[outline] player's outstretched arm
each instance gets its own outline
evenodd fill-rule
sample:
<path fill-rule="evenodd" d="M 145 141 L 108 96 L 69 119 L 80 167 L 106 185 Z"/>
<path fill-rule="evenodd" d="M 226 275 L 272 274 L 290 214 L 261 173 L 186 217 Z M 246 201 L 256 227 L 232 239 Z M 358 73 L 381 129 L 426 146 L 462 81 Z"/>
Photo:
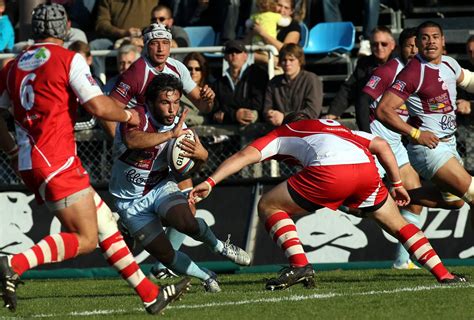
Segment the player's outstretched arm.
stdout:
<path fill-rule="evenodd" d="M 209 178 L 195 187 L 193 189 L 190 193 L 189 198 L 190 203 L 196 203 L 207 197 L 215 185 L 229 176 L 239 171 L 246 166 L 252 164 L 259 162 L 261 159 L 261 152 L 252 146 L 247 146 L 223 162 Z"/>
<path fill-rule="evenodd" d="M 86 110 L 93 115 L 100 119 L 104 120 L 120 122 L 126 122 L 130 124 L 135 126 L 139 124 L 139 118 L 137 113 L 133 110 L 125 110 L 117 106 L 114 101 L 110 97 L 103 95 L 98 95 L 87 101 L 83 105 Z"/>
<path fill-rule="evenodd" d="M 401 177 L 396 159 L 390 147 L 387 142 L 383 138 L 375 137 L 370 143 L 369 147 L 369 151 L 375 155 L 376 155 L 379 161 L 385 170 L 386 170 L 387 176 L 391 183 L 390 191 L 392 196 L 395 200 L 398 205 L 403 206 L 407 205 L 410 201 L 410 198 L 401 181 Z"/>

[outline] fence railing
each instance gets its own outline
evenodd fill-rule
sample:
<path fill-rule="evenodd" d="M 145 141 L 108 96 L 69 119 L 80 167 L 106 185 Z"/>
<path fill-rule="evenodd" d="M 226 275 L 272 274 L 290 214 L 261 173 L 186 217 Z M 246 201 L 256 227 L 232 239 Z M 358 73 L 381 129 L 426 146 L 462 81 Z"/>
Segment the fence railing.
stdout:
<path fill-rule="evenodd" d="M 262 124 L 253 124 L 245 127 L 231 126 L 202 126 L 194 127 L 202 142 L 209 152 L 209 157 L 208 161 L 201 171 L 195 174 L 194 178 L 198 180 L 206 177 L 210 174 L 226 159 L 256 138 L 271 130 L 270 126 Z M 101 129 L 94 129 L 76 132 L 78 154 L 84 166 L 90 175 L 91 182 L 96 185 L 108 183 L 113 162 L 112 153 L 112 142 Z M 272 161 L 251 166 L 228 178 L 229 181 L 254 179 L 261 180 L 271 178 L 286 178 L 295 172 L 296 168 L 291 168 L 284 164 Z M 474 172 L 474 124 L 470 121 L 462 121 L 459 125 L 457 133 L 458 150 L 462 157 L 467 170 Z M 0 152 L 0 188 L 13 188 L 21 186 L 21 182 L 10 167 L 6 155 Z M 342 119 L 342 123 L 351 128 L 355 128 L 355 119 Z"/>

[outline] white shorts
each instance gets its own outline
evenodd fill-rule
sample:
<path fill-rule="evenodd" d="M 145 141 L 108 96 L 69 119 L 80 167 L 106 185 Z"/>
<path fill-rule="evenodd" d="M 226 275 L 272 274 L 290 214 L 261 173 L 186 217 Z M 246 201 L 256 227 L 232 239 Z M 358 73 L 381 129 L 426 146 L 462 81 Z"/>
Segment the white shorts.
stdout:
<path fill-rule="evenodd" d="M 409 163 L 409 158 L 407 149 L 405 147 L 401 141 L 399 141 L 395 144 L 392 145 L 388 140 L 389 144 L 394 154 L 399 168 L 400 168 L 406 164 Z M 379 173 L 382 178 L 385 176 L 386 172 L 385 170 L 379 162 L 377 158 L 376 159 L 376 165 L 378 169 Z"/>
<path fill-rule="evenodd" d="M 141 229 L 147 225 L 153 223 L 157 225 L 160 223 L 160 218 L 165 216 L 170 209 L 175 206 L 181 204 L 188 204 L 187 200 L 184 194 L 178 188 L 176 181 L 168 179 L 164 179 L 143 197 L 135 199 L 121 199 L 115 198 L 115 205 L 118 210 L 118 214 L 133 236 Z"/>
<path fill-rule="evenodd" d="M 438 170 L 452 158 L 455 157 L 462 165 L 463 161 L 457 151 L 456 146 L 456 139 L 454 136 L 447 142 L 440 141 L 436 148 L 432 149 L 425 146 L 409 144 L 407 147 L 410 163 L 420 176 L 427 180 L 431 180 Z"/>

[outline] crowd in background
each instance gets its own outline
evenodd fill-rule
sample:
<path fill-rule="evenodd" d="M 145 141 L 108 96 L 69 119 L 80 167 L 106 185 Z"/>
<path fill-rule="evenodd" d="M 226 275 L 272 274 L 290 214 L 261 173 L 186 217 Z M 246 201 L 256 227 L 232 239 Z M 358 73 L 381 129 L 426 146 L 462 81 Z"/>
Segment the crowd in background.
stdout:
<path fill-rule="evenodd" d="M 58 0 L 68 11 L 68 31 L 63 47 L 82 53 L 91 67 L 94 77 L 107 94 L 111 91 L 120 75 L 139 57 L 144 47 L 142 30 L 151 23 L 164 24 L 170 31 L 173 37 L 171 48 L 189 47 L 191 42 L 184 27 L 201 25 L 212 26 L 218 36 L 217 43 L 224 44 L 224 67 L 221 74 L 212 74 L 206 56 L 199 53 L 176 54 L 171 57 L 183 62 L 198 87 L 209 85 L 216 93 L 215 103 L 210 113 L 204 113 L 198 110 L 190 100 L 183 96 L 181 106 L 191 109 L 186 121 L 189 126 L 207 124 L 236 124 L 245 126 L 251 123 L 261 122 L 276 126 L 280 125 L 285 114 L 291 111 L 303 111 L 313 118 L 324 117 L 337 120 L 350 105 L 355 105 L 357 124 L 361 130 L 368 131 L 368 104 L 360 93 L 373 69 L 397 55 L 395 40 L 389 28 L 377 25 L 381 2 L 397 9 L 406 9 L 410 6 L 403 1 L 364 0 L 351 3 L 347 1 L 273 0 L 155 0 L 118 2 L 109 0 Z M 310 27 L 321 21 L 338 21 L 350 19 L 362 26 L 358 54 L 360 58 L 351 77 L 344 83 L 330 104 L 328 114 L 322 114 L 323 98 L 323 83 L 316 74 L 305 70 L 305 57 L 303 49 L 299 45 L 301 37 L 301 22 Z M 18 39 L 14 31 L 18 26 L 18 2 L 0 0 L 0 51 L 17 53 L 33 43 L 33 39 Z M 244 45 L 251 44 L 272 44 L 280 52 L 275 69 L 276 78 L 269 80 L 267 72 L 268 54 L 264 52 L 247 52 Z M 91 50 L 114 49 L 118 50 L 116 66 L 107 64 L 103 57 L 92 57 Z M 96 123 L 84 112 L 78 117 L 83 129 L 93 127 Z M 351 8 L 359 8 L 363 14 L 356 17 L 347 13 Z"/>

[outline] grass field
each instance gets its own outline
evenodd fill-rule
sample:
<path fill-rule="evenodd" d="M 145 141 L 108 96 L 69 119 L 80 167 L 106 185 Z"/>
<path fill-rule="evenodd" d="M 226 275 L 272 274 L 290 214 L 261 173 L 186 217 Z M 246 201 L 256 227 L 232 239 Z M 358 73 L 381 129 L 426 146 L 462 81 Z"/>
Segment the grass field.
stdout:
<path fill-rule="evenodd" d="M 317 272 L 315 289 L 306 289 L 299 285 L 284 291 L 269 292 L 264 290 L 264 279 L 275 275 L 258 273 L 219 275 L 222 291 L 219 295 L 205 293 L 200 283 L 194 279 L 192 290 L 185 295 L 184 299 L 169 306 L 160 318 L 167 319 L 280 319 L 466 319 L 474 319 L 474 281 L 464 285 L 450 286 L 440 286 L 426 270 L 400 271 L 386 269 L 378 270 L 342 270 Z M 79 279 L 27 280 L 26 284 L 18 289 L 19 299 L 17 313 L 12 313 L 3 307 L 0 311 L 0 319 L 22 318 L 69 319 L 149 319 L 138 299 L 123 280 L 114 279 Z M 474 266 L 450 267 L 451 270 L 468 275 L 470 279 L 474 279 Z"/>

